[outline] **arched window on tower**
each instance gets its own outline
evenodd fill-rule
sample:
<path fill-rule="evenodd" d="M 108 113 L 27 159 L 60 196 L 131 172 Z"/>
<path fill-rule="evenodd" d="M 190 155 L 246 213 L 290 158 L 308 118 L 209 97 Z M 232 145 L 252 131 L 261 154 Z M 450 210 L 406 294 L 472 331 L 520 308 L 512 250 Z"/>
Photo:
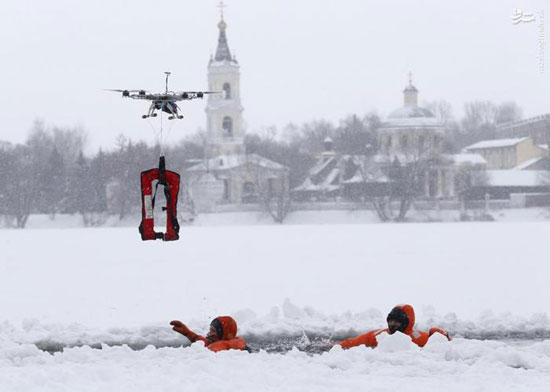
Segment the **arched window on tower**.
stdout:
<path fill-rule="evenodd" d="M 231 99 L 231 87 L 229 83 L 225 83 L 223 86 L 224 95 L 224 99 L 228 100 Z"/>
<path fill-rule="evenodd" d="M 226 116 L 226 117 L 223 118 L 222 127 L 224 134 L 225 137 L 233 137 L 233 122 L 231 117 Z"/>

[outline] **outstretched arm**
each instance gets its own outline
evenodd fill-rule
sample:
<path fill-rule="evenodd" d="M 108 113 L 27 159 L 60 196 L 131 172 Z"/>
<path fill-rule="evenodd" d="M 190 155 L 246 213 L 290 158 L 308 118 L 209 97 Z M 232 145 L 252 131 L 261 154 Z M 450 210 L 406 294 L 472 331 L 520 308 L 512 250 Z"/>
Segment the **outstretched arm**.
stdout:
<path fill-rule="evenodd" d="M 202 341 L 206 342 L 206 338 L 197 334 L 192 331 L 184 324 L 180 321 L 176 320 L 174 320 L 169 323 L 174 327 L 172 329 L 188 338 L 191 342 L 194 342 L 198 340 L 202 340 Z"/>
<path fill-rule="evenodd" d="M 341 347 L 346 348 L 357 347 L 355 346 L 364 345 L 368 347 L 377 347 L 376 332 L 378 331 L 371 331 L 353 338 L 348 339 L 343 341 L 339 343 Z"/>
<path fill-rule="evenodd" d="M 443 329 L 437 328 L 433 327 L 435 328 L 430 328 L 429 332 L 429 336 L 431 336 L 435 333 L 439 333 L 443 335 L 450 341 L 452 340 L 452 339 L 449 333 Z"/>

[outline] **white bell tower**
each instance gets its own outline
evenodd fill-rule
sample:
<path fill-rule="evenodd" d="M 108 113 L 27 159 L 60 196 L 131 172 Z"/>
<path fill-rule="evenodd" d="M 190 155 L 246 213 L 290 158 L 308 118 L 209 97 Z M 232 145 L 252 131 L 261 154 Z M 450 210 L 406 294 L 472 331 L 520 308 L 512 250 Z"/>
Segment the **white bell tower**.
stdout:
<path fill-rule="evenodd" d="M 208 95 L 206 111 L 207 115 L 208 156 L 243 154 L 245 153 L 242 113 L 243 109 L 240 98 L 240 68 L 236 60 L 231 54 L 227 43 L 226 32 L 227 25 L 223 17 L 223 3 L 221 3 L 221 19 L 218 24 L 219 32 L 218 43 L 215 56 L 210 59 L 208 66 L 208 87 L 210 91 L 220 91 L 221 93 Z"/>

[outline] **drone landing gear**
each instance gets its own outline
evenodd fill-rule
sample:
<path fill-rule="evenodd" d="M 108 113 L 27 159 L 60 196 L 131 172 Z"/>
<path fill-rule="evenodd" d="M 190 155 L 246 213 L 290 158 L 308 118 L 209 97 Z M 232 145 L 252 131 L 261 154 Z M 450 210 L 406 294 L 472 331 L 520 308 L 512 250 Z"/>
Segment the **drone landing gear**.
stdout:
<path fill-rule="evenodd" d="M 151 117 L 157 117 L 157 113 L 150 113 L 152 114 L 142 115 L 142 119 L 145 119 Z"/>
<path fill-rule="evenodd" d="M 164 241 L 171 241 L 179 239 L 179 224 L 177 220 L 177 202 L 180 180 L 180 174 L 165 169 L 165 156 L 159 157 L 159 165 L 158 169 L 150 169 L 141 173 L 142 211 L 142 219 L 139 230 L 143 241 L 160 239 Z M 161 208 L 167 213 L 166 229 L 165 233 L 154 232 L 154 208 L 158 185 L 164 185 L 164 193 L 166 200 L 166 207 Z"/>
<path fill-rule="evenodd" d="M 157 109 L 155 102 L 153 102 L 150 106 L 147 114 L 142 115 L 142 119 L 145 119 L 151 117 L 157 117 L 157 113 L 155 113 L 155 109 Z"/>

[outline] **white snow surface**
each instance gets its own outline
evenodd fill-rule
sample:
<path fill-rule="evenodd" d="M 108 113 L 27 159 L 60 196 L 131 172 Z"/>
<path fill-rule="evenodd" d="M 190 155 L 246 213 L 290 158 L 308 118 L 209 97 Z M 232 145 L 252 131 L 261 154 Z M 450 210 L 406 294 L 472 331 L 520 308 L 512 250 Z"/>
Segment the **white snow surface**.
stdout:
<path fill-rule="evenodd" d="M 418 391 L 547 391 L 550 380 L 549 264 L 547 246 L 548 222 L 512 222 L 508 223 L 473 223 L 314 225 L 183 227 L 180 242 L 141 242 L 135 228 L 2 230 L 0 269 L 0 391 L 213 391 L 221 390 L 312 391 L 391 390 Z M 398 302 L 414 305 L 420 330 L 435 326 L 446 328 L 456 337 L 451 343 L 436 338 L 421 350 L 402 335 L 383 336 L 377 349 L 359 347 L 344 351 L 337 345 L 327 352 L 312 355 L 299 350 L 313 335 L 324 336 L 329 342 L 384 326 L 386 313 Z M 197 332 L 205 332 L 212 317 L 231 314 L 239 323 L 239 333 L 250 341 L 279 336 L 303 337 L 289 353 L 209 352 L 199 342 L 190 346 L 186 339 L 171 331 L 168 321 L 179 318 Z M 40 349 L 57 344 L 65 350 L 51 354 Z"/>

